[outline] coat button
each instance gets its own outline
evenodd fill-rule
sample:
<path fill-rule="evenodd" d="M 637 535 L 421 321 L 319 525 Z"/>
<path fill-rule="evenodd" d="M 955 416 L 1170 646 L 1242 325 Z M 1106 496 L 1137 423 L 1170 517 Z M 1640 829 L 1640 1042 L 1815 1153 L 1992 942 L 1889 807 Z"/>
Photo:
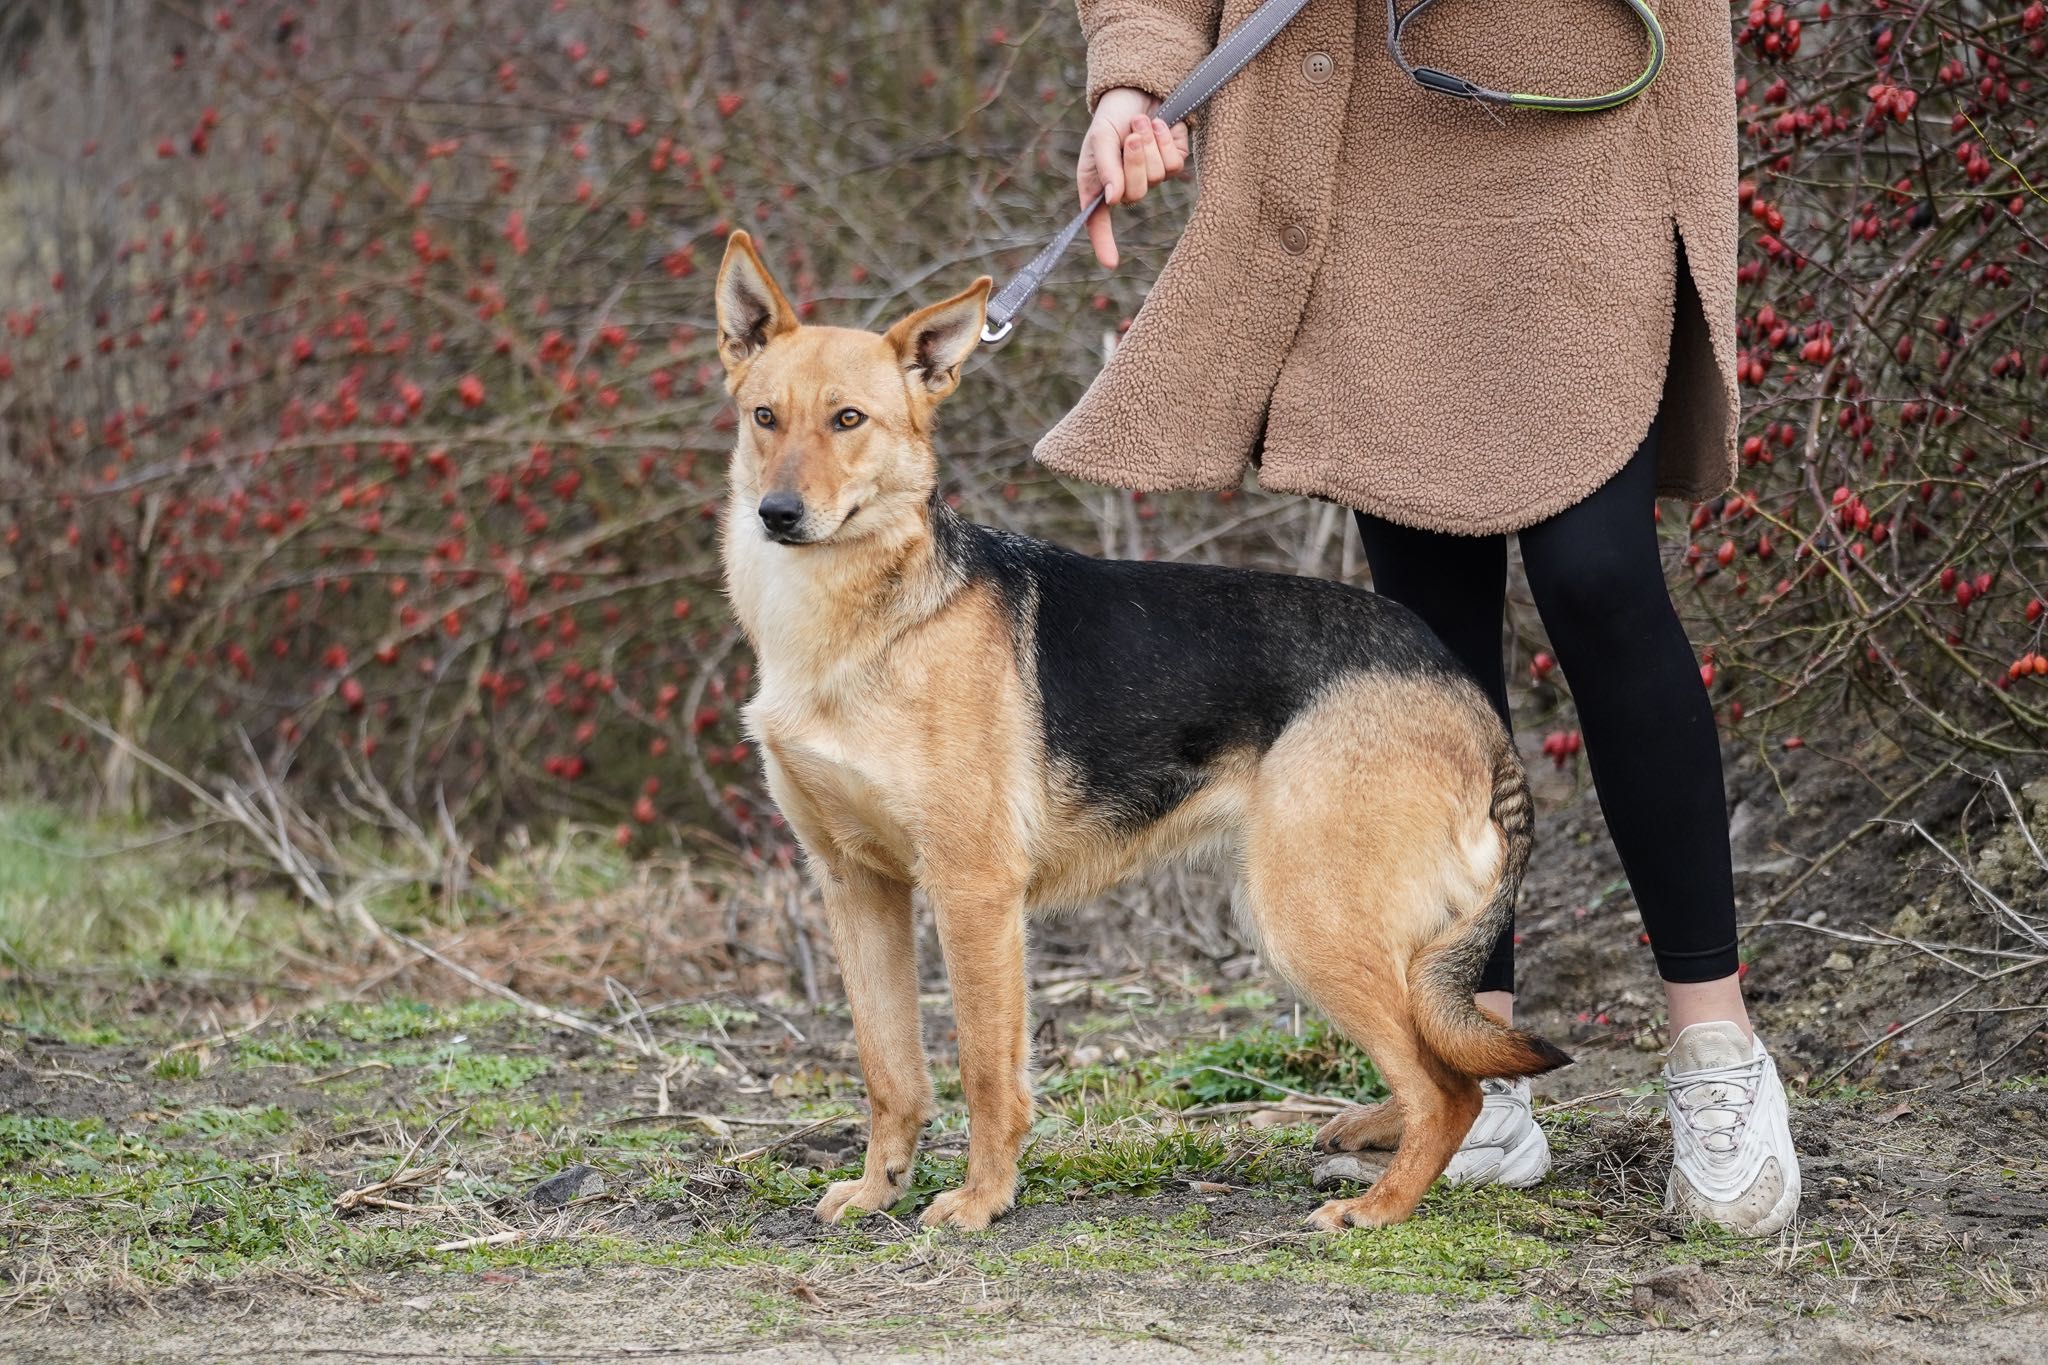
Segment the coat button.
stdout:
<path fill-rule="evenodd" d="M 1308 246 L 1308 234 L 1299 224 L 1290 224 L 1280 233 L 1282 245 L 1290 254 L 1299 255 L 1305 252 Z"/>
<path fill-rule="evenodd" d="M 1304 58 L 1302 66 L 1304 76 L 1311 83 L 1320 84 L 1328 80 L 1334 72 L 1335 66 L 1333 58 L 1326 52 L 1316 51 L 1310 53 Z"/>

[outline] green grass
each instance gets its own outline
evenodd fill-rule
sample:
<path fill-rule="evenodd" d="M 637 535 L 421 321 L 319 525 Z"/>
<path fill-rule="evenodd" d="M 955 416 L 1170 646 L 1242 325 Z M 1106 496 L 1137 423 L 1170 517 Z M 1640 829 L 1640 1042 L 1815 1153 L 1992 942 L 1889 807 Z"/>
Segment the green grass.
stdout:
<path fill-rule="evenodd" d="M 225 866 L 197 835 L 171 843 L 147 844 L 144 831 L 119 823 L 87 823 L 50 805 L 0 804 L 0 961 L 32 971 L 115 967 L 142 975 L 170 972 L 261 972 L 276 963 L 275 944 L 299 940 L 299 913 L 282 896 L 228 890 Z"/>
<path fill-rule="evenodd" d="M 329 1180 L 292 1163 L 231 1158 L 206 1145 L 185 1151 L 135 1133 L 112 1131 L 100 1121 L 0 1116 L 0 1206 L 12 1222 L 32 1212 L 41 1242 L 99 1254 L 117 1248 L 125 1268 L 150 1283 L 168 1283 L 195 1274 L 215 1276 L 237 1273 L 255 1264 L 302 1258 L 302 1252 L 334 1234 Z M 222 1111 L 196 1116 L 191 1132 L 210 1125 L 226 1130 L 276 1124 L 270 1115 Z M 183 1126 L 182 1120 L 159 1126 L 163 1131 Z"/>
<path fill-rule="evenodd" d="M 1251 1185 L 1305 1188 L 1306 1148 L 1313 1129 L 1300 1125 L 1252 1136 L 1219 1127 L 1152 1127 L 1131 1123 L 1100 1130 L 1075 1131 L 1061 1119 L 1042 1122 L 1019 1162 L 1018 1205 L 1056 1204 L 1093 1198 L 1150 1196 L 1199 1180 Z M 740 1166 L 753 1197 L 767 1204 L 801 1207 L 815 1202 L 829 1182 L 857 1177 L 862 1167 L 858 1156 L 838 1169 L 823 1171 L 784 1163 L 771 1155 Z M 904 1216 L 942 1191 L 959 1186 L 966 1177 L 966 1157 L 931 1155 L 928 1142 L 917 1161 L 909 1192 L 893 1211 Z"/>
<path fill-rule="evenodd" d="M 1385 1097 L 1388 1091 L 1370 1060 L 1319 1016 L 1305 1021 L 1299 1035 L 1271 1027 L 1253 1029 L 1184 1050 L 1163 1077 L 1185 1097 L 1189 1106 L 1280 1097 L 1275 1085 L 1313 1094 L 1332 1094 L 1361 1103 Z"/>
<path fill-rule="evenodd" d="M 1367 1103 L 1389 1093 L 1367 1057 L 1321 1018 L 1305 1019 L 1300 1034 L 1270 1026 L 1247 1028 L 1219 1039 L 1196 1043 L 1166 1055 L 1121 1062 L 1107 1062 L 1055 1072 L 1039 1079 L 1037 1090 L 1046 1111 L 1087 1127 L 1170 1109 L 1186 1109 L 1211 1104 L 1284 1099 L 1286 1090 L 1335 1095 Z"/>
<path fill-rule="evenodd" d="M 448 1058 L 434 1073 L 442 1091 L 454 1095 L 479 1095 L 518 1088 L 550 1069 L 546 1060 L 537 1057 L 496 1054 L 474 1054 L 465 1052 Z"/>
<path fill-rule="evenodd" d="M 216 829 L 167 838 L 162 830 L 119 821 L 91 821 L 47 803 L 0 801 L 0 966 L 41 975 L 89 970 L 98 975 L 271 978 L 292 949 L 320 956 L 336 948 L 336 926 L 295 898 L 281 879 L 254 873 L 236 856 L 235 835 Z M 629 886 L 640 873 L 608 836 L 584 827 L 563 826 L 553 837 L 505 854 L 493 868 L 495 903 L 538 904 L 597 896 Z M 377 921 L 413 932 L 447 920 L 450 907 L 429 885 L 398 881 L 372 895 L 365 907 Z M 343 859 L 371 864 L 389 860 L 392 850 L 343 838 Z M 31 1007 L 0 1000 L 0 1018 L 21 1018 Z M 484 906 L 457 907 L 465 914 L 495 914 Z M 747 1012 L 728 1008 L 724 1013 L 739 1021 Z"/>
<path fill-rule="evenodd" d="M 165 1139 L 192 1137 L 214 1140 L 241 1140 L 275 1136 L 290 1131 L 295 1123 L 290 1113 L 276 1105 L 242 1107 L 208 1106 L 190 1110 L 157 1125 L 157 1135 Z"/>
<path fill-rule="evenodd" d="M 399 999 L 372 1004 L 340 1003 L 307 1014 L 300 1023 L 305 1032 L 331 1031 L 359 1043 L 381 1043 L 425 1038 L 447 1033 L 472 1032 L 522 1017 L 517 1006 L 502 1000 L 477 1000 L 450 1007 L 440 1007 L 413 1000 Z"/>
<path fill-rule="evenodd" d="M 1525 1272 L 1561 1260 L 1566 1248 L 1550 1239 L 1563 1230 L 1555 1212 L 1529 1196 L 1506 1190 L 1443 1191 L 1433 1194 L 1419 1217 L 1391 1228 L 1353 1231 L 1339 1235 L 1289 1238 L 1273 1246 L 1215 1237 L 1205 1230 L 1212 1219 L 1207 1206 L 1195 1205 L 1168 1219 L 1141 1217 L 1087 1221 L 1060 1229 L 1059 1237 L 989 1258 L 985 1269 L 994 1274 L 1010 1263 L 1072 1271 L 1171 1274 L 1180 1278 L 1262 1282 L 1282 1279 L 1470 1299 L 1499 1291 Z"/>

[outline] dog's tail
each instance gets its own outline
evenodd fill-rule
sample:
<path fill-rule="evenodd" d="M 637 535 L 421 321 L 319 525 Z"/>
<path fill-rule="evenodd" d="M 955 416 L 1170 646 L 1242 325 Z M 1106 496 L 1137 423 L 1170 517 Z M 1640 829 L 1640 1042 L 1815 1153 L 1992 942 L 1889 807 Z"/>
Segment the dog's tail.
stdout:
<path fill-rule="evenodd" d="M 1497 877 L 1477 913 L 1459 915 L 1412 958 L 1407 972 L 1417 1029 L 1428 1046 L 1450 1069 L 1474 1079 L 1528 1077 L 1568 1064 L 1573 1058 L 1543 1038 L 1511 1027 L 1475 1004 L 1472 996 L 1484 964 L 1500 934 L 1512 924 L 1514 906 L 1533 842 L 1533 811 L 1526 773 L 1504 729 L 1493 747 L 1490 816 L 1505 844 Z"/>

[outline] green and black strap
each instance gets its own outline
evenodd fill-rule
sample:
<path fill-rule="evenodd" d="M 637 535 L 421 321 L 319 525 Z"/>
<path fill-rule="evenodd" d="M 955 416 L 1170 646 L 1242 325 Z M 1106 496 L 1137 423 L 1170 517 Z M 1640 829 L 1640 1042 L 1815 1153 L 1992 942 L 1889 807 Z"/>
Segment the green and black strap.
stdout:
<path fill-rule="evenodd" d="M 1641 94 L 1653 82 L 1664 60 L 1666 45 L 1663 30 L 1655 15 L 1642 0 L 1621 0 L 1636 14 L 1647 34 L 1650 46 L 1647 64 L 1639 76 L 1619 89 L 1595 96 L 1567 97 L 1499 91 L 1433 67 L 1411 65 L 1402 53 L 1403 29 L 1436 1 L 1422 0 L 1404 15 L 1399 12 L 1398 0 L 1387 0 L 1389 50 L 1394 63 L 1425 88 L 1449 95 L 1495 104 L 1557 112 L 1596 112 L 1616 108 Z"/>

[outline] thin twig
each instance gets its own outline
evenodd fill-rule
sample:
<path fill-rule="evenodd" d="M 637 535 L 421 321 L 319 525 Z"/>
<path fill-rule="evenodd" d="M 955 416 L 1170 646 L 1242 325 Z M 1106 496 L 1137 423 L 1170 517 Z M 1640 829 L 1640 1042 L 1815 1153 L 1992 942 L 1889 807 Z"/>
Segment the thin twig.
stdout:
<path fill-rule="evenodd" d="M 2048 953 L 2012 965 L 1972 982 L 1945 1000 L 1861 1048 L 1814 1084 L 1824 1086 L 1845 1072 L 1855 1063 L 1878 1048 L 1897 1039 L 1910 1029 L 1942 1013 L 1964 997 L 1995 980 L 2048 963 Z"/>
<path fill-rule="evenodd" d="M 437 1244 L 430 1249 L 437 1253 L 449 1253 L 511 1244 L 524 1239 L 529 1233 L 523 1229 L 514 1229 L 486 1235 L 467 1238 Z"/>
<path fill-rule="evenodd" d="M 721 1164 L 735 1165 L 758 1158 L 820 1130 L 851 1120 L 856 1116 L 849 1111 L 815 1121 L 760 1146 L 724 1159 Z"/>
<path fill-rule="evenodd" d="M 1298 1090 L 1242 1072 L 1215 1065 L 1205 1065 L 1195 1070 L 1212 1072 L 1255 1084 L 1282 1094 L 1316 1103 L 1344 1108 L 1356 1107 L 1360 1101 Z"/>
<path fill-rule="evenodd" d="M 659 1050 L 636 1039 L 622 1039 L 613 1032 L 574 1015 L 543 1005 L 448 958 L 432 948 L 398 931 L 386 929 L 390 938 L 449 971 L 478 988 L 508 1001 L 535 1017 L 604 1042 L 613 1046 L 651 1056 L 661 1056 Z"/>

